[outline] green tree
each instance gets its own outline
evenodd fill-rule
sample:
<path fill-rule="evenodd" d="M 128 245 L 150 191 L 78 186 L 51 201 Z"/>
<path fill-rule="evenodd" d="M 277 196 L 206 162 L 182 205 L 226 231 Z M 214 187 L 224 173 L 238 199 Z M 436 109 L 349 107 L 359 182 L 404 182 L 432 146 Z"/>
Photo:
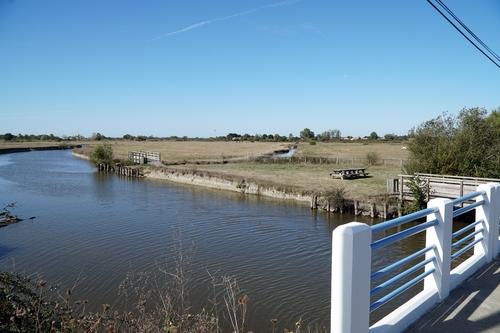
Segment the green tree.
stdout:
<path fill-rule="evenodd" d="M 408 147 L 410 154 L 409 159 L 405 167 L 407 172 L 412 173 L 417 172 L 454 175 L 478 177 L 489 177 L 496 178 L 500 177 L 500 137 L 498 129 L 495 125 L 491 115 L 487 117 L 487 111 L 481 108 L 462 109 L 457 117 L 444 114 L 434 119 L 425 122 L 414 130 Z"/>
<path fill-rule="evenodd" d="M 428 194 L 430 190 L 429 183 L 425 180 L 417 176 L 413 176 L 408 180 L 406 184 L 410 192 L 413 199 L 405 208 L 405 213 L 411 213 L 425 208 L 428 200 Z"/>
<path fill-rule="evenodd" d="M 496 130 L 499 135 L 500 135 L 500 108 L 495 109 L 497 110 L 493 110 L 487 118 L 487 120 L 492 127 Z"/>
<path fill-rule="evenodd" d="M 96 165 L 101 164 L 111 164 L 113 161 L 113 150 L 110 144 L 100 144 L 95 147 L 90 156 L 90 161 Z"/>
<path fill-rule="evenodd" d="M 313 131 L 312 131 L 308 128 L 306 128 L 300 132 L 300 137 L 305 140 L 308 139 L 314 139 L 315 135 Z"/>
<path fill-rule="evenodd" d="M 370 133 L 369 138 L 369 139 L 373 140 L 377 140 L 379 138 L 378 134 L 374 131 Z"/>
<path fill-rule="evenodd" d="M 16 138 L 15 137 L 13 134 L 9 133 L 5 133 L 3 136 L 4 140 L 9 141 L 11 141 Z"/>
<path fill-rule="evenodd" d="M 384 135 L 384 139 L 388 141 L 392 141 L 396 139 L 397 137 L 396 135 L 392 133 L 389 133 Z"/>
<path fill-rule="evenodd" d="M 102 141 L 100 140 L 106 139 L 106 137 L 100 133 L 98 132 L 99 133 L 95 133 L 92 135 L 92 139 L 98 141 Z"/>

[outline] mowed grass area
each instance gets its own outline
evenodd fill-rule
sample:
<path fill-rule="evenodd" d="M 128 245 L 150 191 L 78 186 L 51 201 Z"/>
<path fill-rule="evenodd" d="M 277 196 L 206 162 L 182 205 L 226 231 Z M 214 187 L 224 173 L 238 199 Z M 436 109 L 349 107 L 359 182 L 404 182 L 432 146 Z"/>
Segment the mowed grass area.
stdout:
<path fill-rule="evenodd" d="M 274 163 L 244 162 L 242 163 L 232 163 L 217 165 L 188 165 L 180 167 L 182 168 L 201 171 L 209 171 L 243 178 L 247 180 L 254 181 L 260 184 L 281 185 L 292 187 L 305 192 L 322 192 L 341 187 L 345 189 L 347 198 L 362 200 L 374 195 L 386 193 L 386 189 L 387 179 L 397 176 L 401 172 L 401 168 L 396 166 L 374 166 L 368 167 L 368 171 L 372 177 L 348 180 L 334 179 L 329 174 L 334 168 L 350 167 L 347 165 L 296 163 Z"/>
<path fill-rule="evenodd" d="M 324 143 L 318 142 L 314 146 L 306 142 L 298 144 L 297 157 L 319 157 L 333 159 L 339 157 L 344 160 L 350 160 L 354 158 L 356 167 L 366 167 L 371 177 L 347 180 L 334 179 L 330 175 L 333 169 L 353 167 L 352 163 L 340 164 L 278 163 L 263 163 L 255 162 L 231 163 L 220 165 L 193 165 L 183 167 L 203 171 L 210 171 L 239 177 L 260 183 L 291 186 L 306 192 L 322 192 L 341 187 L 345 189 L 348 198 L 363 200 L 375 195 L 387 193 L 387 180 L 395 177 L 403 171 L 400 161 L 404 162 L 408 157 L 408 151 L 404 148 L 406 143 L 364 142 L 346 142 Z M 370 152 L 374 152 L 378 155 L 379 161 L 378 165 L 369 166 L 365 163 L 366 155 Z M 397 163 L 383 164 L 383 160 L 393 160 Z"/>
<path fill-rule="evenodd" d="M 160 152 L 162 161 L 169 162 L 180 162 L 185 161 L 189 162 L 202 161 L 219 161 L 231 159 L 235 159 L 257 157 L 263 154 L 271 153 L 276 150 L 287 148 L 289 143 L 260 142 L 215 142 L 193 141 L 146 141 L 142 142 L 134 141 L 102 141 L 111 144 L 115 157 L 121 159 L 127 159 L 129 151 L 149 151 Z M 98 143 L 94 142 L 89 144 L 87 150 L 91 150 Z"/>
<path fill-rule="evenodd" d="M 306 157 L 320 157 L 334 159 L 338 157 L 345 159 L 355 158 L 356 159 L 365 159 L 367 154 L 374 151 L 380 159 L 406 160 L 408 157 L 408 150 L 404 149 L 407 143 L 368 142 L 339 142 L 327 143 L 317 142 L 314 146 L 306 142 L 298 144 L 297 156 Z"/>

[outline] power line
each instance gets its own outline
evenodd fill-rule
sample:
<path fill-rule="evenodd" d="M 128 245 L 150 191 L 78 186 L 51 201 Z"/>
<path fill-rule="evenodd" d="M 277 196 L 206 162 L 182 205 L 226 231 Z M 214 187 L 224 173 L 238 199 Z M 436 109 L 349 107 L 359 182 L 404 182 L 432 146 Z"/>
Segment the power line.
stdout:
<path fill-rule="evenodd" d="M 486 44 L 465 24 L 456 16 L 450 8 L 446 6 L 444 2 L 440 0 L 436 0 L 438 4 L 440 4 L 460 25 L 476 40 L 487 50 L 494 56 L 496 60 L 500 61 L 500 56 L 499 56 Z"/>
<path fill-rule="evenodd" d="M 490 55 L 489 55 L 476 44 L 453 22 L 448 18 L 445 13 L 438 8 L 434 3 L 429 0 L 426 1 L 437 11 L 465 38 L 478 50 L 485 56 L 495 65 L 500 69 L 500 64 L 498 63 L 493 59 L 497 57 L 495 53 L 492 54 L 493 58 Z M 490 47 L 486 47 L 487 50 Z"/>

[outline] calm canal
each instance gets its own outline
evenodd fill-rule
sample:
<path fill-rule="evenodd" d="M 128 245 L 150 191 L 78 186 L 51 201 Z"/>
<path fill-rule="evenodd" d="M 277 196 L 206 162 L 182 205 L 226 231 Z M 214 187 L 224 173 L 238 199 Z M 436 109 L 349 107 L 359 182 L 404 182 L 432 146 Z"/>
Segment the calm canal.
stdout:
<path fill-rule="evenodd" d="M 118 286 L 128 272 L 150 271 L 174 257 L 174 244 L 180 241 L 191 253 L 190 301 L 195 307 L 205 303 L 210 294 L 210 277 L 207 273 L 236 276 L 242 290 L 249 295 L 249 326 L 256 332 L 270 331 L 269 320 L 278 318 L 280 327 L 292 327 L 301 317 L 304 322 L 328 327 L 330 300 L 330 278 L 331 232 L 337 226 L 354 220 L 371 221 L 350 215 L 331 215 L 312 212 L 306 207 L 287 202 L 156 181 L 123 178 L 113 175 L 98 174 L 88 162 L 73 157 L 70 151 L 41 151 L 0 155 L 0 205 L 17 202 L 14 213 L 24 218 L 36 216 L 35 220 L 28 220 L 0 229 L 0 269 L 30 274 L 37 273 L 63 290 L 78 281 L 77 296 L 89 300 L 92 308 L 106 302 L 119 307 Z M 390 262 L 423 245 L 421 237 L 373 255 L 376 266 Z"/>

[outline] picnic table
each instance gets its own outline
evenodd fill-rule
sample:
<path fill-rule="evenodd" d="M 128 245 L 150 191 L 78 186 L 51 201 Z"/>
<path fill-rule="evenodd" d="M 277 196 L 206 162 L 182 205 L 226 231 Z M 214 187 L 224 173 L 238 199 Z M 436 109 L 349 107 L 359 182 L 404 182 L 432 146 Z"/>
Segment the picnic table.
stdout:
<path fill-rule="evenodd" d="M 353 179 L 357 178 L 366 177 L 368 176 L 368 172 L 366 172 L 366 168 L 348 168 L 344 169 L 336 169 L 332 171 L 329 175 L 335 178 L 346 179 Z"/>

